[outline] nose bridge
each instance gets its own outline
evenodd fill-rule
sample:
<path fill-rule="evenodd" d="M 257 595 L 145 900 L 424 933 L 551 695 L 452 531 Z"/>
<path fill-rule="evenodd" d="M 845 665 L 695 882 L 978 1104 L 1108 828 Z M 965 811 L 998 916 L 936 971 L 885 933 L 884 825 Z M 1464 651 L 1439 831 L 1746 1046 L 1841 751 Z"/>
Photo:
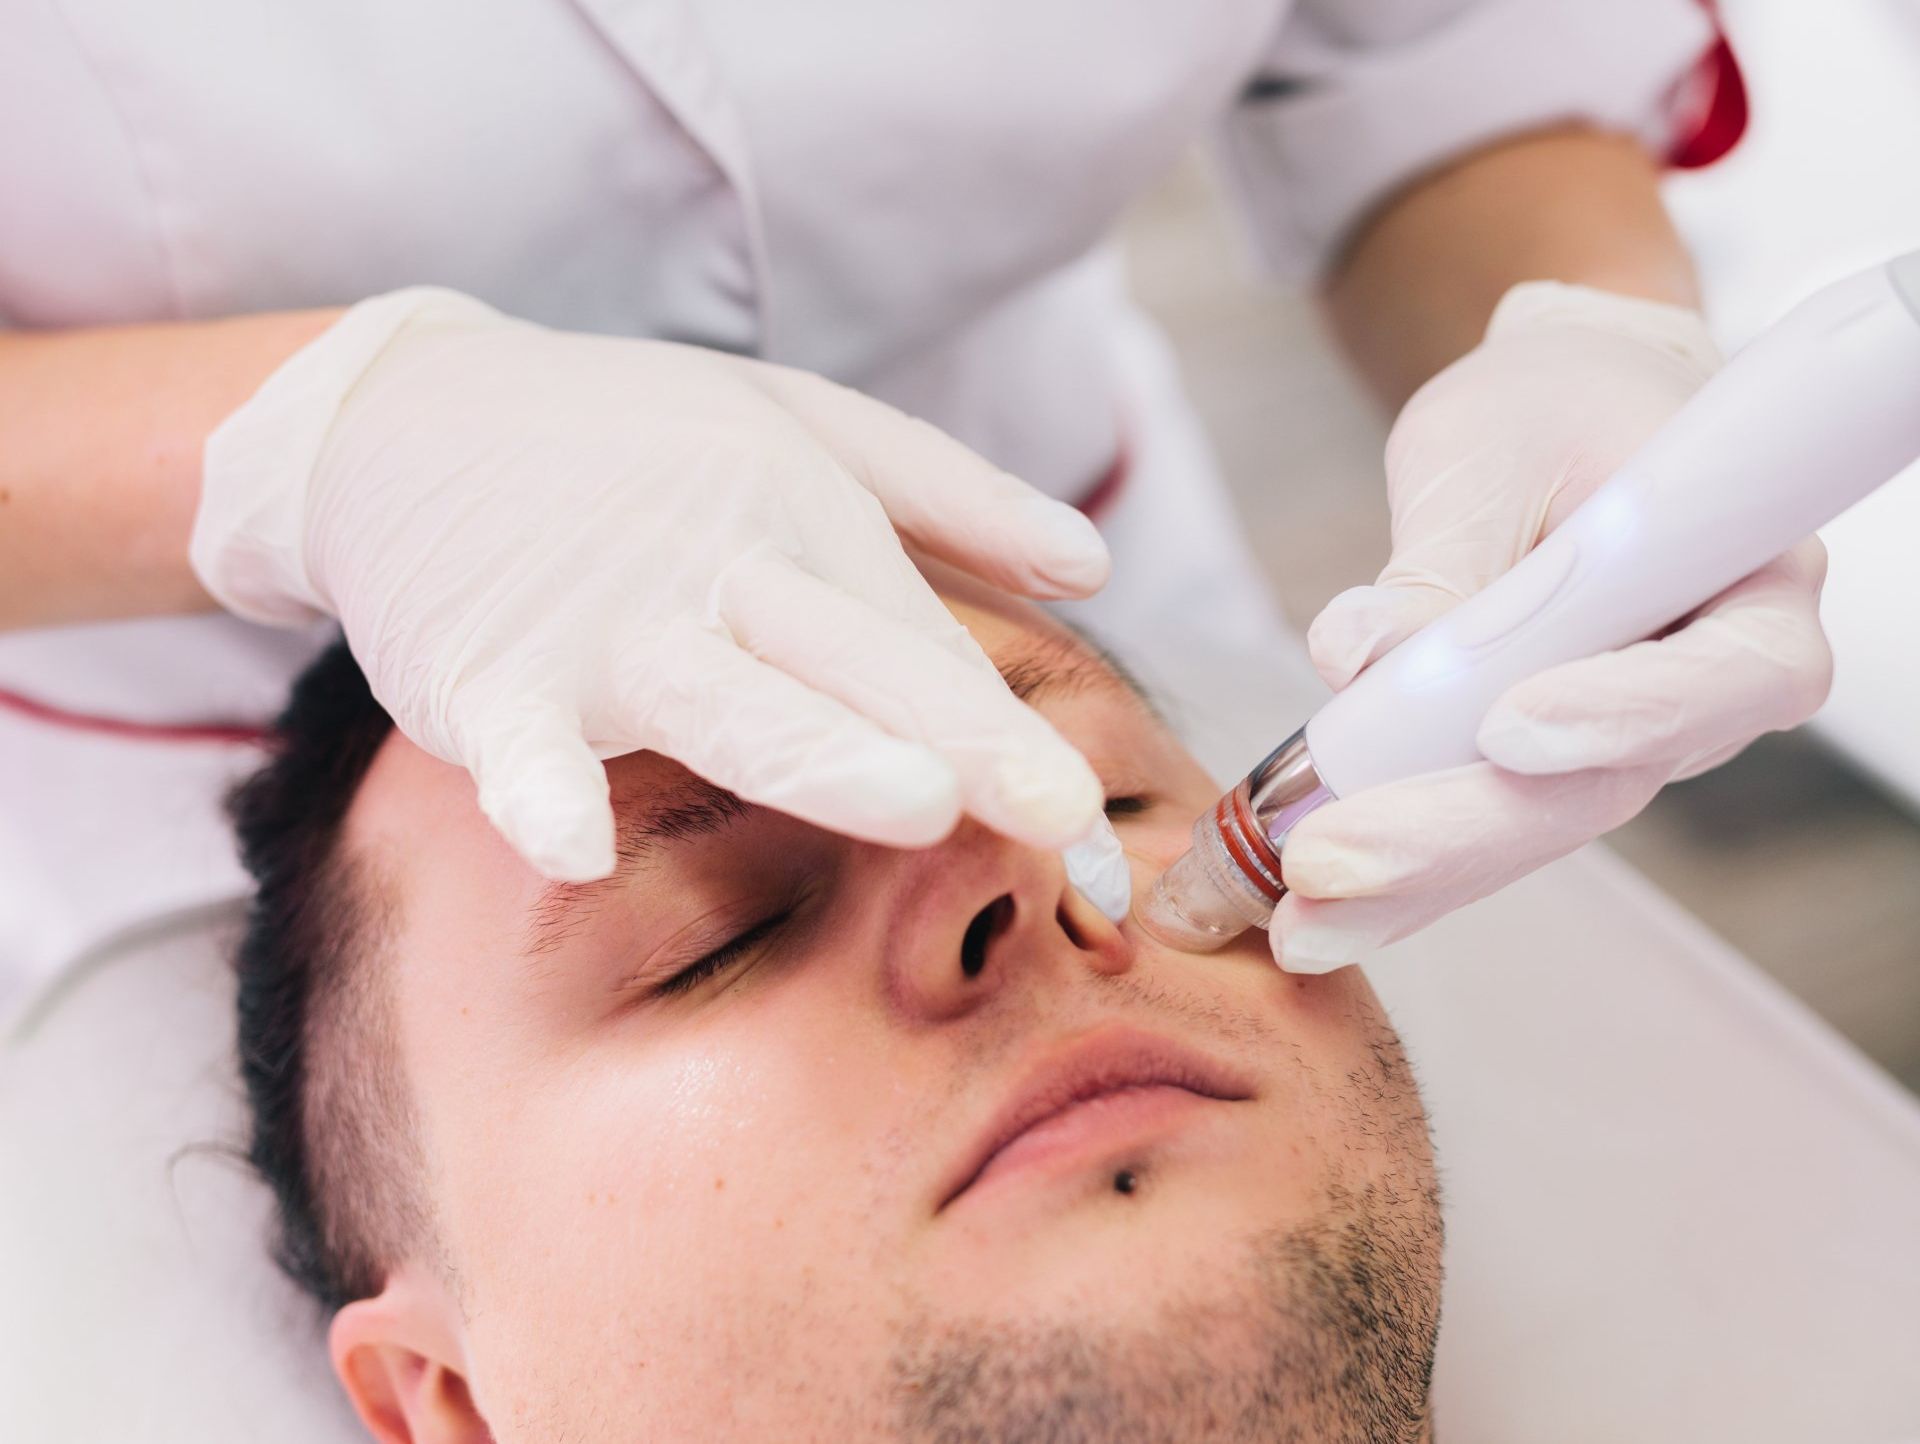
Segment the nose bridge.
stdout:
<path fill-rule="evenodd" d="M 1075 968 L 1104 974 L 1122 970 L 1131 962 L 1131 943 L 1101 913 L 1072 889 L 1060 854 L 1012 842 L 968 818 L 946 842 L 931 848 L 898 854 L 888 885 L 893 900 L 883 957 L 888 997 L 910 1022 L 939 1022 L 971 1013 L 1020 978 L 1049 972 L 1064 980 Z"/>

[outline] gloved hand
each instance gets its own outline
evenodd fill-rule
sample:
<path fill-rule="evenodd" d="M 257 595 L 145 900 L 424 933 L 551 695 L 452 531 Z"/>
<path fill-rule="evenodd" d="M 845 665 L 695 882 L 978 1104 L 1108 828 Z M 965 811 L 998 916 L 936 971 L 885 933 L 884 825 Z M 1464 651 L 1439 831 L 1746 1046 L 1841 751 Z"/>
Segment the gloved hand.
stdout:
<path fill-rule="evenodd" d="M 1661 638 L 1551 669 L 1513 687 L 1490 708 L 1476 737 L 1485 761 L 1372 789 L 1317 810 L 1290 833 L 1282 858 L 1288 888 L 1269 931 L 1276 958 L 1291 971 L 1321 972 L 1351 961 L 1501 887 L 1631 818 L 1666 782 L 1715 767 L 1763 732 L 1794 727 L 1815 711 L 1828 693 L 1832 660 L 1817 616 L 1825 550 L 1811 539 L 1724 592 Z M 1509 569 L 1576 508 L 1710 376 L 1720 361 L 1702 320 L 1692 311 L 1554 283 L 1527 283 L 1502 299 L 1481 346 L 1435 377 L 1407 403 L 1389 438 L 1386 460 L 1394 549 L 1376 584 L 1337 595 L 1310 627 L 1308 645 L 1319 674 L 1337 690 L 1403 639 Z"/>
<path fill-rule="evenodd" d="M 336 616 L 378 699 L 418 746 L 473 773 L 483 811 L 532 864 L 551 877 L 585 881 L 611 871 L 615 833 L 601 758 L 650 747 L 746 799 L 864 839 L 911 847 L 944 837 L 963 811 L 1029 845 L 1064 848 L 1101 822 L 1102 791 L 1087 762 L 1036 713 L 1018 701 L 908 560 L 899 537 L 998 586 L 1034 597 L 1084 596 L 1104 583 L 1109 557 L 1089 521 L 992 467 L 934 428 L 809 374 L 680 344 L 568 334 L 510 319 L 459 293 L 419 288 L 365 301 L 289 362 L 210 438 L 191 556 L 208 592 L 241 617 L 283 624 Z"/>

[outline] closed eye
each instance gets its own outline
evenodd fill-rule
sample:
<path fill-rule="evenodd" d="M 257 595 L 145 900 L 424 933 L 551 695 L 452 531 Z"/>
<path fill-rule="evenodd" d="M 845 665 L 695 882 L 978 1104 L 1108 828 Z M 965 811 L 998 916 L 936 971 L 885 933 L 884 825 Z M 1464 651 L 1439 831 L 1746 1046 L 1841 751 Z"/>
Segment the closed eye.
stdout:
<path fill-rule="evenodd" d="M 1137 815 L 1149 809 L 1152 805 L 1151 799 L 1133 794 L 1107 798 L 1105 805 L 1105 812 L 1109 819 L 1122 816 Z"/>
<path fill-rule="evenodd" d="M 669 996 L 684 993 L 721 972 L 775 932 L 791 918 L 793 910 L 789 908 L 755 923 L 656 986 L 655 994 Z"/>

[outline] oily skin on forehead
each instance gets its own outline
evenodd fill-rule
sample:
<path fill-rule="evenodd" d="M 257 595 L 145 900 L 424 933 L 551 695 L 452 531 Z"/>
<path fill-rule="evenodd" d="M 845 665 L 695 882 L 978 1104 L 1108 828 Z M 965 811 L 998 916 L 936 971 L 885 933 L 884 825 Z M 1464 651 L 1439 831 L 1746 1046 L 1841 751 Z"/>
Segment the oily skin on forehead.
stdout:
<path fill-rule="evenodd" d="M 1103 977 L 1055 956 L 1021 962 L 988 1003 L 957 1019 L 905 1015 L 890 1000 L 887 957 L 921 922 L 897 900 L 971 886 L 981 906 L 1021 867 L 1047 866 L 974 827 L 931 853 L 898 853 L 835 839 L 770 813 L 733 836 L 698 843 L 701 864 L 642 875 L 595 907 L 556 949 L 528 959 L 518 949 L 542 886 L 483 822 L 465 777 L 397 739 L 378 758 L 350 822 L 350 843 L 392 873 L 398 897 L 396 1004 L 447 1271 L 481 1406 L 499 1438 L 627 1438 L 636 1420 L 718 1437 L 820 1418 L 851 1434 L 879 1427 L 866 1413 L 883 1393 L 899 1320 L 945 1314 L 970 1323 L 1140 1316 L 1219 1266 L 1220 1245 L 1309 1210 L 1333 1168 L 1363 1184 L 1377 1163 L 1358 1142 L 1341 1086 L 1382 1024 L 1358 974 L 1294 980 L 1275 971 L 1258 936 L 1207 960 L 1176 954 L 1129 932 L 1130 967 Z M 1119 1016 L 1257 1070 L 1261 1097 L 1157 1151 L 1142 1198 L 1119 1200 L 1093 1178 L 1084 1197 L 1027 1189 L 1002 1213 L 931 1218 L 931 1187 L 1003 1098 L 1034 1046 Z M 796 870 L 843 894 L 795 963 L 774 955 L 667 1007 L 628 1006 L 620 993 L 661 899 L 693 892 L 723 900 L 738 875 Z M 1095 666 L 1039 703 L 1119 794 L 1148 794 L 1148 812 L 1118 819 L 1141 887 L 1184 847 L 1187 825 L 1215 789 L 1177 743 Z M 1035 613 L 978 588 L 944 587 L 950 604 L 990 655 L 1051 667 L 1091 656 Z M 642 753 L 609 764 L 616 800 L 631 807 L 685 774 L 662 758 Z"/>

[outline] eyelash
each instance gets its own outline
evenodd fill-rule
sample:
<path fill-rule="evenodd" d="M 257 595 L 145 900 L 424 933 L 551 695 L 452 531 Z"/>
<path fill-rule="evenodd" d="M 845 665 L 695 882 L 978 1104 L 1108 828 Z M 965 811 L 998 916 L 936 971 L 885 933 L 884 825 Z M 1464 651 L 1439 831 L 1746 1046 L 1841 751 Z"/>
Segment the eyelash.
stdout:
<path fill-rule="evenodd" d="M 757 922 L 658 985 L 656 989 L 657 994 L 671 996 L 686 992 L 719 973 L 786 923 L 791 916 L 790 908 Z"/>
<path fill-rule="evenodd" d="M 1109 818 L 1134 815 L 1144 812 L 1152 805 L 1150 799 L 1135 795 L 1108 798 L 1105 803 L 1105 812 Z"/>

